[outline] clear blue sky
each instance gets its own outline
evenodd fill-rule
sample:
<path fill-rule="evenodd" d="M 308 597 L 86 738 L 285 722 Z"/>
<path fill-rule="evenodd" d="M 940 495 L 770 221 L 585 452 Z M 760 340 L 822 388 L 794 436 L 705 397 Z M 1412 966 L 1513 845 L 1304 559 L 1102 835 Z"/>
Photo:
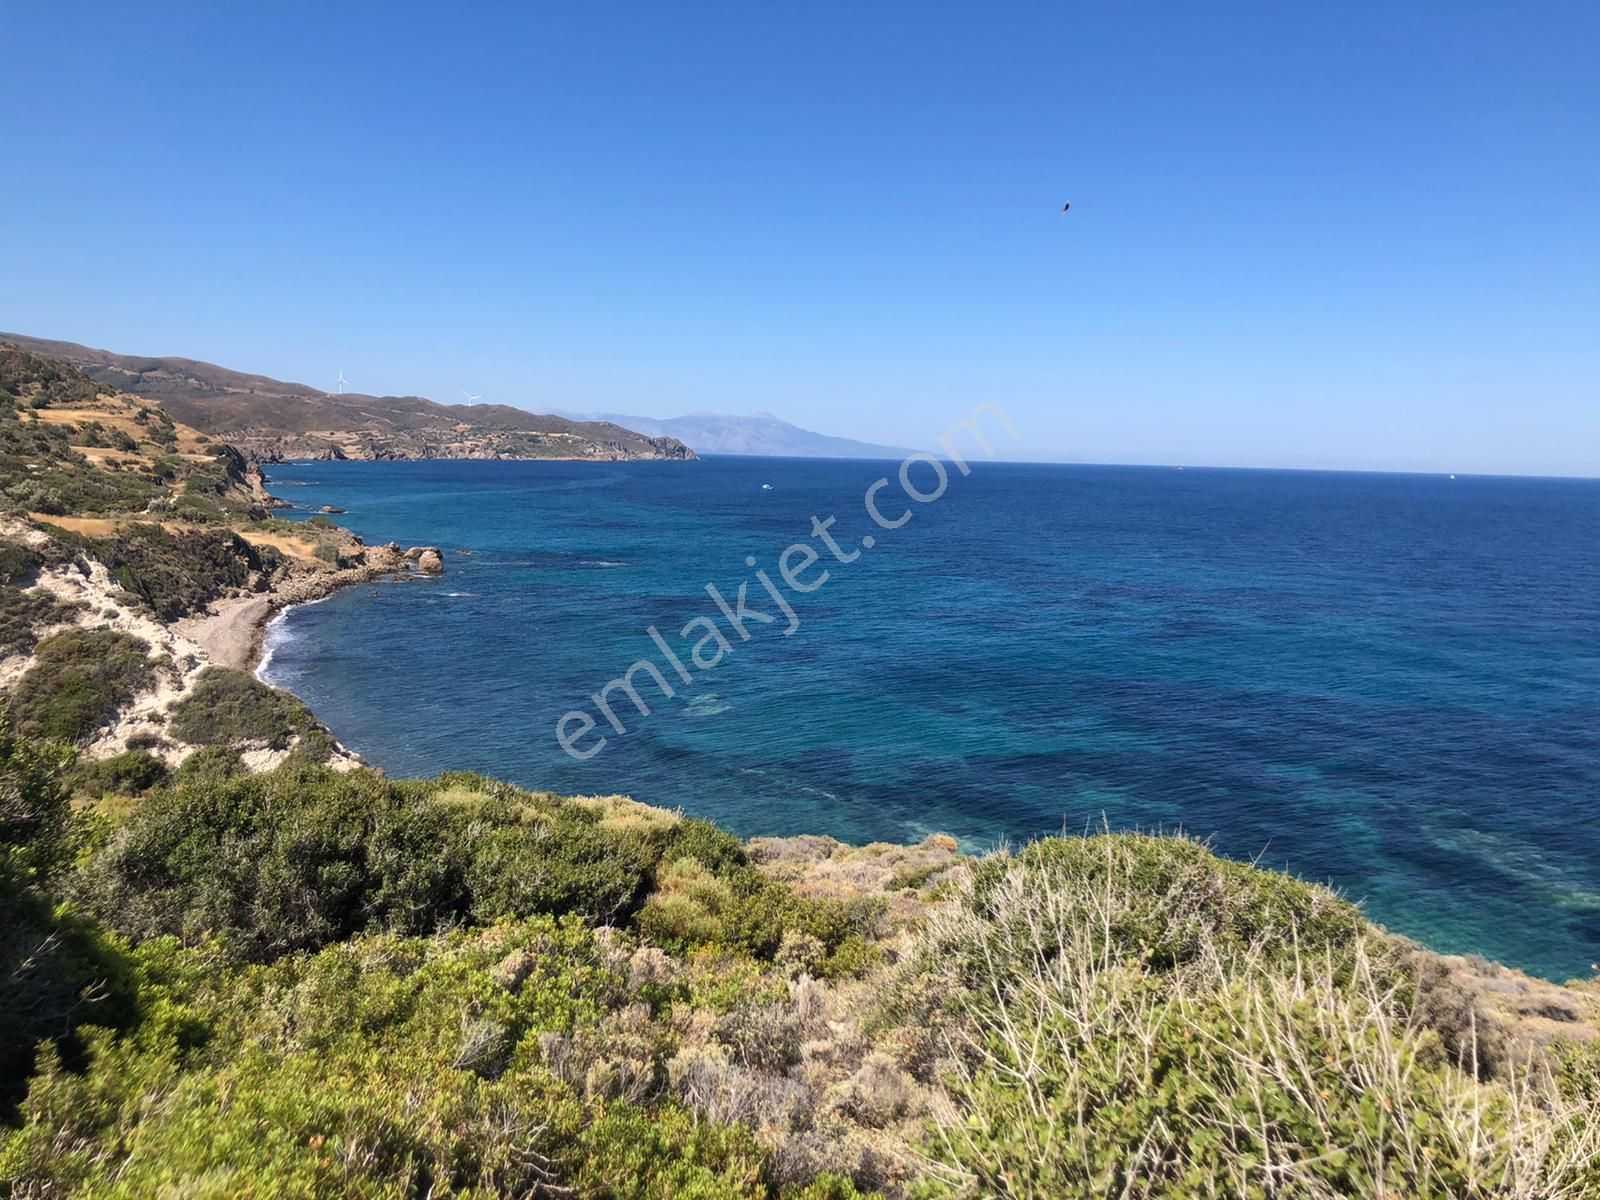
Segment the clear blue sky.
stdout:
<path fill-rule="evenodd" d="M 1006 405 L 1034 453 L 1100 461 L 1600 474 L 1600 5 L 1575 4 L 871 5 L 67 5 L 25 0 L 2 9 L 5 183 L 0 188 L 0 326 L 129 352 L 185 355 L 330 387 L 340 368 L 361 390 L 652 414 L 768 410 L 823 432 L 922 445 L 980 398 Z"/>

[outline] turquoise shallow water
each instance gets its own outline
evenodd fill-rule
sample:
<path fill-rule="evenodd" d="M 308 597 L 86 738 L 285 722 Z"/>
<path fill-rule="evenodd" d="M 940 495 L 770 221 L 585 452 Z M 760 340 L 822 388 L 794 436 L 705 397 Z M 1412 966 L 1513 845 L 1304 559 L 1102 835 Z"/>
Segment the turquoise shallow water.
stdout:
<path fill-rule="evenodd" d="M 711 818 L 742 834 L 824 832 L 852 841 L 913 839 L 943 829 L 977 847 L 1092 824 L 1186 829 L 1229 853 L 1337 885 L 1383 923 L 1444 950 L 1480 952 L 1557 978 L 1586 973 L 1600 946 L 1600 482 L 978 464 L 932 504 L 909 504 L 893 481 L 878 497 L 887 517 L 915 510 L 901 529 L 877 529 L 864 513 L 862 493 L 893 464 L 724 458 L 686 464 L 320 463 L 275 468 L 273 490 L 309 510 L 332 503 L 367 540 L 440 544 L 449 569 L 441 579 L 357 588 L 292 612 L 271 632 L 267 679 L 300 693 L 349 745 L 395 775 L 467 768 L 554 791 L 621 793 Z M 805 596 L 783 589 L 801 624 L 786 638 L 783 616 L 739 642 L 704 589 L 711 582 L 730 600 L 750 580 L 750 605 L 775 613 L 745 556 L 778 583 L 777 556 L 797 540 L 816 546 L 829 580 Z M 585 762 L 564 754 L 554 733 L 564 711 L 585 708 L 602 726 L 575 744 L 588 750 L 608 728 L 589 696 L 647 655 L 676 689 L 669 700 L 639 676 L 650 717 L 611 694 L 626 729 Z M 698 616 L 718 619 L 735 650 L 712 670 L 696 671 L 678 630 Z M 811 518 L 833 516 L 841 552 L 870 532 L 878 542 L 847 566 L 811 535 Z M 645 631 L 656 626 L 695 681 L 685 686 Z"/>

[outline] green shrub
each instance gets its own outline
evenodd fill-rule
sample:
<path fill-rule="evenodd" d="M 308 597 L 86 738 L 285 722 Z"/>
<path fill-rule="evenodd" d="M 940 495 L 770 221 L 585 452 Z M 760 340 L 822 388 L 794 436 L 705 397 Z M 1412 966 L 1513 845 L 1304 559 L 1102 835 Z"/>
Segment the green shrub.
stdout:
<path fill-rule="evenodd" d="M 1356 908 L 1330 892 L 1279 873 L 1263 871 L 1213 855 L 1203 844 L 1179 837 L 1121 834 L 1087 838 L 1047 838 L 1029 844 L 1014 860 L 999 855 L 983 860 L 975 869 L 971 899 L 979 912 L 998 920 L 1000 913 L 989 908 L 990 897 L 1019 874 L 1033 882 L 1085 894 L 1110 888 L 1129 899 L 1103 931 L 1094 952 L 1142 958 L 1152 969 L 1164 970 L 1193 960 L 1202 950 L 1232 958 L 1260 949 L 1272 954 L 1317 953 L 1356 939 L 1368 926 Z"/>
<path fill-rule="evenodd" d="M 61 782 L 72 752 L 28 741 L 0 725 L 0 868 L 25 882 L 47 877 L 68 857 L 68 795 Z"/>
<path fill-rule="evenodd" d="M 21 1128 L 0 1136 L 0 1191 L 24 1195 L 90 1194 L 134 1200 L 170 1192 L 194 1193 L 224 1179 L 227 1195 L 300 1197 L 541 1196 L 627 1197 L 642 1200 L 772 1200 L 767 1155 L 750 1130 L 705 1120 L 661 1099 L 634 1103 L 583 1095 L 545 1066 L 544 1039 L 575 1034 L 594 1036 L 626 1022 L 624 981 L 597 937 L 575 923 L 539 918 L 480 933 L 458 932 L 426 939 L 369 938 L 244 972 L 232 971 L 211 943 L 188 951 L 161 939 L 140 947 L 133 957 L 145 1018 L 133 1037 L 94 1032 L 75 1071 L 47 1053 L 30 1091 Z M 498 1049 L 487 1064 L 471 1050 L 492 1041 Z"/>
<path fill-rule="evenodd" d="M 139 639 L 111 630 L 77 630 L 52 637 L 38 646 L 34 663 L 19 681 L 13 693 L 12 712 L 19 733 L 73 743 L 87 738 L 134 696 L 155 682 L 148 658 L 148 645 Z"/>
<path fill-rule="evenodd" d="M 43 560 L 38 553 L 21 543 L 11 539 L 0 539 L 0 583 L 9 584 L 32 574 L 42 565 Z"/>
<path fill-rule="evenodd" d="M 670 863 L 682 858 L 692 858 L 714 873 L 721 873 L 747 865 L 748 859 L 742 843 L 736 838 L 707 821 L 696 818 L 684 818 L 672 829 L 662 855 L 663 864 Z"/>
<path fill-rule="evenodd" d="M 40 889 L 29 886 L 8 872 L 0 871 L 0 957 L 0 1120 L 23 1095 L 40 1039 L 53 1038 L 71 1064 L 79 1060 L 78 1030 L 84 1025 L 119 1026 L 131 1019 L 135 999 L 120 947 L 92 922 L 58 906 Z M 0 1194 L 4 1194 L 4 1171 L 0 1168 Z"/>
<path fill-rule="evenodd" d="M 275 552 L 268 556 L 230 530 L 190 530 L 170 531 L 153 524 L 127 524 L 111 537 L 78 540 L 83 549 L 105 564 L 121 588 L 142 600 L 161 621 L 168 622 L 205 609 L 211 601 L 249 583 L 253 573 L 267 568 L 278 559 Z"/>
<path fill-rule="evenodd" d="M 1600 1154 L 1600 1142 L 1583 1107 L 1560 1097 L 1536 1071 L 1503 1085 L 1477 1082 L 1410 1006 L 1405 953 L 1325 890 L 1219 859 L 1184 839 L 1104 836 L 1040 841 L 1014 858 L 993 856 L 957 880 L 955 905 L 934 912 L 906 969 L 897 1001 L 901 1023 L 956 1048 L 950 1115 L 938 1122 L 928 1148 L 944 1165 L 924 1182 L 923 1196 L 1039 1197 L 1112 1194 L 1141 1198 L 1220 1195 L 1482 1197 L 1580 1195 L 1580 1156 L 1551 1152 L 1565 1140 Z"/>
<path fill-rule="evenodd" d="M 36 745 L 7 733 L 0 733 L 0 911 L 5 917 L 0 922 L 0 1113 L 19 1099 L 34 1058 L 35 1042 L 46 1036 L 66 1039 L 68 1052 L 76 1053 L 75 1031 L 86 1019 L 105 1024 L 125 1018 L 129 1000 L 118 953 L 91 924 L 56 906 L 47 889 L 73 853 L 67 793 L 60 783 L 68 755 L 57 748 Z"/>
<path fill-rule="evenodd" d="M 684 856 L 668 861 L 659 872 L 656 889 L 638 915 L 639 930 L 653 942 L 678 954 L 704 947 L 773 962 L 789 937 L 813 938 L 820 950 L 819 972 L 830 979 L 858 973 L 878 961 L 862 935 L 875 925 L 883 912 L 880 899 L 846 901 L 797 895 L 786 886 L 749 866 L 727 865 L 720 874 L 707 869 L 696 857 Z"/>
<path fill-rule="evenodd" d="M 165 783 L 169 776 L 168 768 L 161 760 L 142 750 L 130 750 L 122 754 L 98 761 L 80 761 L 71 772 L 70 781 L 72 789 L 94 795 L 112 794 L 127 797 L 138 796 Z"/>
<path fill-rule="evenodd" d="M 238 751 L 231 747 L 218 745 L 202 747 L 185 757 L 171 777 L 175 785 L 180 786 L 221 783 L 247 773 Z"/>
<path fill-rule="evenodd" d="M 295 697 L 261 682 L 248 672 L 211 666 L 202 672 L 192 692 L 172 708 L 171 735 L 182 742 L 200 746 L 260 744 L 275 750 L 286 749 L 294 739 L 319 732 L 319 726 L 307 707 Z M 325 746 L 320 761 L 328 757 Z"/>
<path fill-rule="evenodd" d="M 40 590 L 24 592 L 14 587 L 0 585 L 0 656 L 31 651 L 37 640 L 36 631 L 41 628 L 73 621 L 80 608 L 79 604 L 63 602 Z"/>
<path fill-rule="evenodd" d="M 3 489 L 16 508 L 48 515 L 88 515 L 144 512 L 163 492 L 161 485 L 152 479 L 132 471 L 104 469 L 65 460 L 41 470 L 17 474 Z"/>
<path fill-rule="evenodd" d="M 462 830 L 468 854 L 465 881 L 471 896 L 471 916 L 482 922 L 535 912 L 581 912 L 601 921 L 629 915 L 643 897 L 655 858 L 637 835 L 608 835 L 574 805 L 546 813 L 484 812 L 487 824 L 479 830 Z"/>
<path fill-rule="evenodd" d="M 180 772 L 182 788 L 148 796 L 83 874 L 82 893 L 108 924 L 134 937 L 225 931 L 238 954 L 261 961 L 380 928 L 420 934 L 452 922 L 487 922 L 536 914 L 575 914 L 596 922 L 625 919 L 643 900 L 655 859 L 637 835 L 603 830 L 593 814 L 578 805 L 525 796 L 517 801 L 471 793 L 441 793 L 438 784 L 395 783 L 364 769 L 342 773 L 290 763 L 272 773 L 227 780 Z"/>
<path fill-rule="evenodd" d="M 101 390 L 99 385 L 82 372 L 66 363 L 29 352 L 10 345 L 0 345 L 0 391 L 12 397 L 29 400 L 36 407 L 58 406 L 69 407 L 93 402 Z"/>

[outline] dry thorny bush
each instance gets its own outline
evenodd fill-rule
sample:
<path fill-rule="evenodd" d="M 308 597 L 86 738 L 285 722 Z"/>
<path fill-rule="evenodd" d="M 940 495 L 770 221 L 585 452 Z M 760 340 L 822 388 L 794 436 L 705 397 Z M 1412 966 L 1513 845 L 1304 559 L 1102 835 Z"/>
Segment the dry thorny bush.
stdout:
<path fill-rule="evenodd" d="M 1214 880 L 1182 875 L 1159 900 L 1184 952 L 1175 962 L 1148 923 L 1152 897 L 1138 860 L 1140 841 L 1106 837 L 1079 844 L 1103 859 L 1087 870 L 1055 871 L 1012 860 L 983 879 L 966 871 L 924 929 L 911 977 L 920 994 L 940 999 L 920 1011 L 946 1052 L 924 1058 L 949 1081 L 948 1102 L 933 1105 L 938 1130 L 921 1168 L 957 1195 L 1284 1196 L 1457 1196 L 1562 1198 L 1595 1195 L 1600 1186 L 1600 1114 L 1593 1101 L 1563 1094 L 1546 1059 L 1531 1054 L 1502 1061 L 1494 1079 L 1481 1079 L 1475 1011 L 1466 1003 L 1467 1030 L 1431 1028 L 1423 1017 L 1442 1009 L 1438 997 L 1419 993 L 1416 955 L 1363 922 L 1339 937 L 1311 938 L 1295 907 L 1276 908 L 1242 941 L 1214 921 L 1218 909 L 1250 902 L 1215 894 Z M 1328 893 L 1303 889 L 1313 907 Z"/>

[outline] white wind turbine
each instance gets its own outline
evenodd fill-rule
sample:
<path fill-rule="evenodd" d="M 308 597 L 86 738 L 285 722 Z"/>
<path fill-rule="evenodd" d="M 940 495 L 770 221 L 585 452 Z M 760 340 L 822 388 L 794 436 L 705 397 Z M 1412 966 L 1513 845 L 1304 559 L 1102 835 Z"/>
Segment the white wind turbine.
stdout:
<path fill-rule="evenodd" d="M 481 394 L 472 394 L 463 389 L 463 394 L 468 403 L 475 403 L 483 398 Z"/>
<path fill-rule="evenodd" d="M 345 378 L 341 369 L 339 370 L 337 383 L 339 394 L 342 394 L 344 386 L 348 384 L 349 381 Z"/>

